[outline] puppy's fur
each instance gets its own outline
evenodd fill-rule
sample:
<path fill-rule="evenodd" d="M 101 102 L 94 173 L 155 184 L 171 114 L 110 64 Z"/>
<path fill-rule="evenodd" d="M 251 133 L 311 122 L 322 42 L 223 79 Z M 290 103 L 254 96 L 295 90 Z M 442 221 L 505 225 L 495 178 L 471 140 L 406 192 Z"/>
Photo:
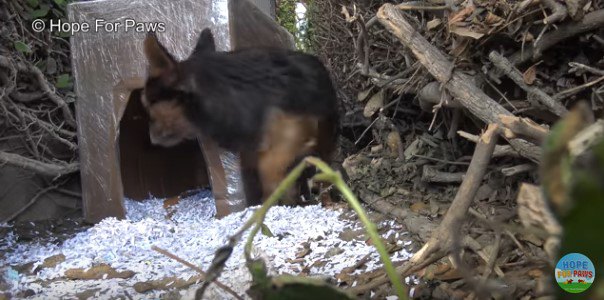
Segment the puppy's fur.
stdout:
<path fill-rule="evenodd" d="M 149 33 L 144 43 L 145 54 L 149 64 L 148 75 L 142 100 L 150 115 L 150 134 L 152 143 L 169 146 L 201 134 L 214 140 L 223 148 L 240 154 L 242 175 L 248 205 L 256 205 L 269 195 L 286 174 L 288 169 L 303 156 L 316 155 L 329 162 L 335 146 L 338 123 L 337 100 L 328 72 L 315 56 L 283 49 L 255 48 L 229 52 L 216 52 L 213 36 L 209 29 L 203 29 L 192 55 L 180 63 L 159 43 L 155 34 Z"/>

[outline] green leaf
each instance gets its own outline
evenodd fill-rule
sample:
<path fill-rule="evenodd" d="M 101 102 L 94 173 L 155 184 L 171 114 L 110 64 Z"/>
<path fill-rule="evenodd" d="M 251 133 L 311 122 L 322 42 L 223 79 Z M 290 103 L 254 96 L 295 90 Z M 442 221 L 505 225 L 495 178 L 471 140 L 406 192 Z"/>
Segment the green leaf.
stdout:
<path fill-rule="evenodd" d="M 261 233 L 266 236 L 270 237 L 274 237 L 274 235 L 268 227 L 269 226 L 267 226 L 263 223 L 261 226 Z"/>
<path fill-rule="evenodd" d="M 59 88 L 66 88 L 70 86 L 71 84 L 71 78 L 69 74 L 62 74 L 57 77 L 56 87 Z"/>
<path fill-rule="evenodd" d="M 64 0 L 54 0 L 54 1 L 57 5 L 61 5 L 65 4 L 66 1 Z"/>
<path fill-rule="evenodd" d="M 17 41 L 13 43 L 16 50 L 22 53 L 29 53 L 31 52 L 31 48 L 25 43 L 21 41 Z"/>
<path fill-rule="evenodd" d="M 31 17 L 35 19 L 36 18 L 38 18 L 45 17 L 48 13 L 50 9 L 51 8 L 47 5 L 41 5 L 40 8 L 35 10 L 31 12 Z"/>

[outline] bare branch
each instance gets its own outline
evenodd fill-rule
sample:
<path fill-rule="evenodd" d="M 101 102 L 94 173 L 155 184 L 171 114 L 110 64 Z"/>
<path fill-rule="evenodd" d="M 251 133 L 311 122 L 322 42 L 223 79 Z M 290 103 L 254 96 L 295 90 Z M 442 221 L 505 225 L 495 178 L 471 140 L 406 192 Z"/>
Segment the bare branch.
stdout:
<path fill-rule="evenodd" d="M 73 173 L 79 171 L 79 163 L 72 163 L 64 165 L 44 163 L 37 160 L 32 159 L 16 154 L 0 151 L 0 162 L 4 162 L 8 164 L 30 170 L 41 175 L 49 176 L 53 177 L 57 177 Z"/>
<path fill-rule="evenodd" d="M 489 54 L 489 58 L 494 64 L 498 68 L 524 90 L 530 95 L 535 96 L 539 101 L 543 105 L 560 117 L 569 111 L 559 102 L 555 100 L 540 89 L 536 87 L 526 84 L 520 71 L 518 71 L 505 57 L 494 51 Z"/>

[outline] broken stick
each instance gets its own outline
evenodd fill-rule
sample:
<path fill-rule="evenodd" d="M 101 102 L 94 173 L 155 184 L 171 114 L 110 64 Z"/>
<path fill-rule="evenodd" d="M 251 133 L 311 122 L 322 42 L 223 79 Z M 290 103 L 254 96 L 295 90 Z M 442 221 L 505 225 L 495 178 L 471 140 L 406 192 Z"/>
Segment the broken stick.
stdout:
<path fill-rule="evenodd" d="M 413 256 L 410 263 L 421 264 L 428 258 L 438 256 L 442 257 L 449 252 L 453 243 L 452 237 L 460 235 L 452 234 L 452 230 L 457 230 L 461 229 L 467 212 L 481 183 L 494 151 L 497 140 L 499 126 L 495 124 L 490 124 L 487 129 L 481 136 L 477 144 L 469 167 L 462 183 L 450 207 L 438 228 L 425 246 Z"/>
<path fill-rule="evenodd" d="M 452 183 L 462 182 L 463 178 L 465 174 L 464 172 L 458 172 L 454 173 L 438 171 L 436 167 L 428 165 L 424 165 L 423 167 L 421 179 L 424 182 Z"/>
<path fill-rule="evenodd" d="M 493 157 L 497 158 L 498 157 L 517 157 L 520 155 L 509 145 L 497 145 L 495 148 L 494 152 Z M 457 131 L 457 135 L 458 134 L 462 137 L 472 142 L 477 143 L 479 140 L 479 136 L 468 133 L 460 130 L 461 131 Z"/>
<path fill-rule="evenodd" d="M 604 120 L 600 119 L 595 122 L 578 133 L 576 135 L 569 143 L 568 145 L 570 153 L 573 157 L 578 157 L 584 153 L 598 142 L 604 139 Z"/>
<path fill-rule="evenodd" d="M 543 105 L 556 115 L 561 116 L 567 113 L 568 111 L 562 104 L 551 97 L 540 89 L 534 86 L 529 86 L 524 80 L 521 72 L 515 68 L 513 64 L 500 54 L 494 51 L 489 54 L 489 58 L 493 64 L 511 79 L 520 87 L 527 92 L 528 96 L 533 96 Z"/>
<path fill-rule="evenodd" d="M 545 139 L 549 132 L 549 130 L 539 125 L 530 119 L 526 118 L 519 117 L 506 115 L 501 115 L 500 118 L 501 122 L 505 127 L 503 132 L 505 137 L 510 139 L 519 137 L 530 141 L 538 145 L 540 145 Z"/>
<path fill-rule="evenodd" d="M 459 233 L 466 218 L 466 214 L 473 200 L 485 174 L 497 143 L 499 126 L 496 124 L 490 124 L 487 129 L 481 136 L 477 144 L 469 167 L 462 183 L 452 203 L 439 226 L 433 233 L 430 239 L 412 258 L 408 263 L 397 268 L 397 273 L 401 274 L 405 276 L 422 269 L 450 253 L 454 244 L 454 237 L 460 237 Z M 373 289 L 387 282 L 388 278 L 384 276 L 376 279 L 364 285 L 353 288 L 352 291 L 356 293 Z"/>

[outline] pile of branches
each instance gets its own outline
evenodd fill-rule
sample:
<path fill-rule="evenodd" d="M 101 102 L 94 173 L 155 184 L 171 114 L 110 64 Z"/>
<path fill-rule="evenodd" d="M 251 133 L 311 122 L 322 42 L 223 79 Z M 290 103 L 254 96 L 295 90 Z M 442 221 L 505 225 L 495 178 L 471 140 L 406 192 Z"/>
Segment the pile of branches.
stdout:
<path fill-rule="evenodd" d="M 330 67 L 345 107 L 346 115 L 344 127 L 370 123 L 377 115 L 418 106 L 428 112 L 441 113 L 446 115 L 436 117 L 435 121 L 446 120 L 447 111 L 438 111 L 442 108 L 465 108 L 472 113 L 466 115 L 487 123 L 494 121 L 498 114 L 510 114 L 529 117 L 542 125 L 550 125 L 579 99 L 588 100 L 595 113 L 601 114 L 604 100 L 602 95 L 603 41 L 601 35 L 602 20 L 601 1 L 568 1 L 564 4 L 553 1 L 448 1 L 440 0 L 403 2 L 395 6 L 396 10 L 403 14 L 412 28 L 397 33 L 421 35 L 431 48 L 412 47 L 401 41 L 393 31 L 396 26 L 388 29 L 381 25 L 376 12 L 385 1 L 362 1 L 318 0 L 312 2 L 311 13 L 315 49 Z M 449 82 L 455 72 L 462 72 L 498 106 L 480 107 L 446 99 L 450 93 L 443 84 Z M 435 52 L 441 55 L 442 64 L 435 65 L 444 69 L 429 69 Z M 386 93 L 376 104 L 366 101 L 379 92 Z M 456 117 L 454 121 L 445 123 L 455 129 L 463 119 Z M 529 152 L 522 155 L 535 160 L 534 153 Z M 456 131 L 450 130 L 449 139 Z M 409 104 L 415 98 L 415 106 Z"/>
<path fill-rule="evenodd" d="M 416 168 L 416 177 L 426 184 L 461 184 L 439 226 L 409 263 L 397 269 L 403 275 L 414 274 L 449 255 L 456 270 L 464 274 L 462 280 L 477 298 L 509 296 L 509 287 L 514 285 L 513 298 L 551 295 L 552 291 L 543 270 L 548 272 L 556 255 L 556 241 L 546 237 L 559 235 L 561 230 L 543 198 L 539 187 L 522 183 L 538 184 L 547 177 L 540 178 L 538 171 L 552 169 L 542 161 L 542 146 L 553 126 L 563 118 L 582 120 L 577 128 L 602 136 L 602 122 L 592 123 L 604 113 L 604 1 L 570 0 L 477 1 L 467 0 L 439 0 L 405 1 L 394 4 L 381 1 L 313 0 L 311 8 L 311 20 L 314 32 L 314 48 L 330 68 L 346 111 L 342 127 L 358 150 L 371 146 L 370 157 L 375 157 L 374 149 L 388 148 L 401 164 L 416 164 L 413 160 L 421 159 L 423 168 Z M 490 200 L 490 209 L 475 210 L 473 199 L 495 172 L 505 179 L 502 188 L 508 197 L 502 206 L 514 207 L 512 214 L 498 215 Z M 479 232 L 491 231 L 494 236 L 487 252 L 469 235 L 461 235 L 469 214 L 485 226 Z M 471 276 L 475 271 L 467 268 L 461 249 L 471 249 L 483 263 L 478 276 Z M 378 199 L 367 203 L 402 220 L 407 215 L 406 211 Z M 548 234 L 532 241 L 519 241 L 516 237 L 532 226 L 539 227 Z M 353 289 L 360 293 L 374 289 L 387 281 L 382 278 Z M 449 286 L 440 290 L 442 298 L 469 296 Z M 513 254 L 503 253 L 502 232 L 509 236 L 514 248 Z M 520 265 L 540 271 L 541 276 L 533 272 L 514 273 Z M 521 223 L 527 228 L 510 230 L 511 225 Z M 507 265 L 510 270 L 503 272 L 500 265 Z M 546 257 L 537 260 L 535 251 Z"/>
<path fill-rule="evenodd" d="M 65 19 L 65 1 L 14 1 L 6 0 L 0 8 L 0 165 L 6 164 L 24 168 L 35 174 L 43 175 L 52 179 L 78 171 L 76 126 L 73 102 L 75 98 L 71 76 L 68 36 L 59 32 L 46 30 L 39 32 L 33 30 L 31 25 L 34 20 L 41 20 L 45 22 L 51 19 Z"/>

